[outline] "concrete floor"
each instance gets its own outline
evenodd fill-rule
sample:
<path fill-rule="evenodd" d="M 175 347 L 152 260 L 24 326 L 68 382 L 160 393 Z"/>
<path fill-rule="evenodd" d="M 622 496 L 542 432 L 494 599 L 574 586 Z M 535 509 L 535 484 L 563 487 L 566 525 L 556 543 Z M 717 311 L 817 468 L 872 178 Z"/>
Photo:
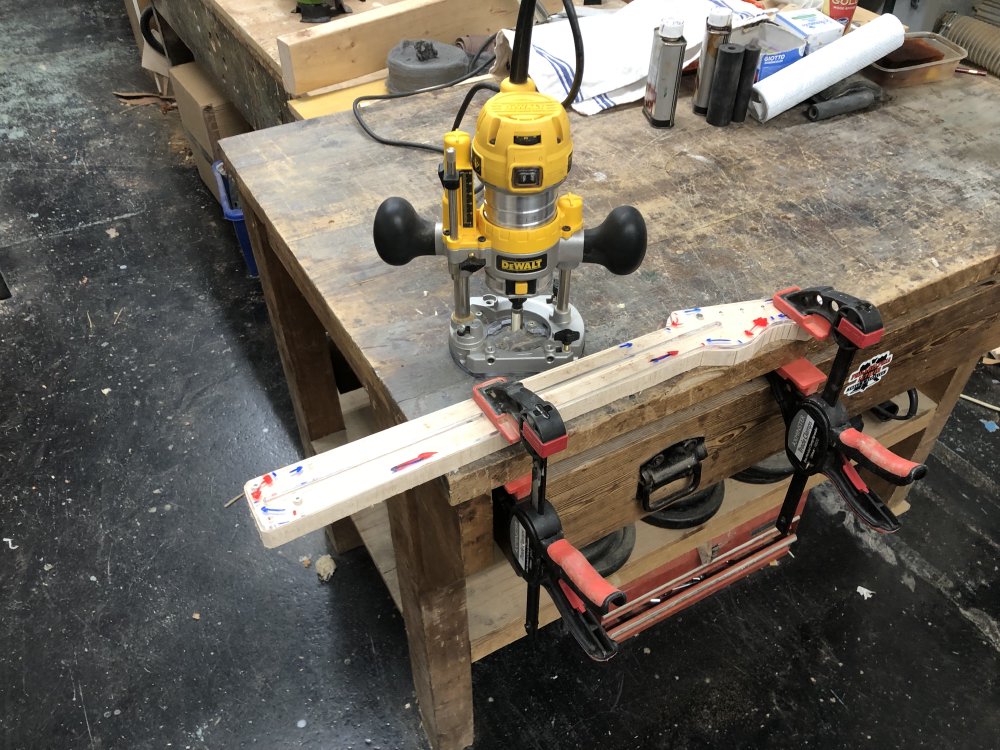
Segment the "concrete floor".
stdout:
<path fill-rule="evenodd" d="M 426 748 L 412 690 L 402 623 L 365 552 L 346 554 L 328 585 L 298 562 L 326 551 L 319 533 L 272 552 L 263 548 L 242 507 L 221 508 L 247 477 L 298 458 L 293 417 L 258 285 L 247 278 L 231 228 L 171 139 L 177 134 L 177 113 L 118 105 L 111 91 L 148 89 L 119 1 L 71 0 L 39 10 L 0 0 L 0 266 L 15 296 L 0 303 L 0 535 L 0 665 L 0 748 Z M 626 643 L 619 657 L 608 665 L 591 664 L 553 627 L 534 646 L 522 641 L 474 665 L 477 748 L 858 747 L 996 748 L 1000 734 L 1000 491 L 1000 435 L 982 424 L 998 415 L 962 402 L 930 462 L 931 476 L 915 488 L 902 532 L 888 540 L 863 532 L 837 501 L 822 493 L 809 504 L 794 557 Z M 967 390 L 988 401 L 1000 402 L 997 368 L 979 368 Z M 869 601 L 856 594 L 858 584 L 877 592 Z"/>

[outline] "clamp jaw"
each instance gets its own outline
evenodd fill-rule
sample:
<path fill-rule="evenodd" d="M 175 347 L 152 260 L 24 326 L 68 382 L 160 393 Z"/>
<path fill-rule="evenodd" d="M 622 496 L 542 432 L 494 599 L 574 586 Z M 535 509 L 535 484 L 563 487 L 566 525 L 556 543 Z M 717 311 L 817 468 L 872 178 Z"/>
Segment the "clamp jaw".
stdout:
<path fill-rule="evenodd" d="M 587 655 L 597 661 L 607 661 L 617 653 L 617 644 L 607 634 L 600 619 L 612 609 L 625 603 L 625 594 L 603 578 L 579 551 L 565 539 L 558 514 L 546 498 L 547 458 L 567 447 L 566 427 L 556 408 L 517 382 L 497 377 L 473 387 L 473 398 L 509 443 L 523 442 L 532 460 L 531 474 L 508 483 L 494 492 L 494 535 L 516 573 L 528 583 L 525 629 L 530 637 L 537 631 L 540 587 L 544 587 L 552 599 L 568 630 Z"/>
<path fill-rule="evenodd" d="M 897 486 L 909 484 L 926 475 L 926 467 L 896 455 L 853 424 L 839 398 L 856 352 L 880 342 L 884 329 L 880 313 L 871 303 L 826 287 L 803 289 L 793 287 L 774 294 L 773 302 L 776 308 L 821 341 L 832 335 L 839 348 L 829 373 L 826 377 L 808 360 L 800 359 L 770 374 L 768 378 L 786 424 L 786 453 L 795 471 L 776 523 L 781 535 L 787 534 L 809 476 L 822 473 L 829 479 L 854 513 L 871 528 L 881 533 L 893 533 L 899 529 L 899 521 L 878 495 L 866 485 L 851 462 L 855 462 Z M 825 380 L 822 393 L 817 393 Z"/>

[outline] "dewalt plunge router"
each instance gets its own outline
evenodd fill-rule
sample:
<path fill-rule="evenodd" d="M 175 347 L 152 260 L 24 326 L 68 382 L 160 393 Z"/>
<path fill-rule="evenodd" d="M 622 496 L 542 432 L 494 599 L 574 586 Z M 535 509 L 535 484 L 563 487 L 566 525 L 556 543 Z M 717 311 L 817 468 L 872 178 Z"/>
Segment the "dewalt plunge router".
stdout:
<path fill-rule="evenodd" d="M 576 95 L 583 73 L 582 42 L 571 0 L 564 0 L 578 54 L 574 80 L 565 103 L 537 91 L 527 72 L 535 0 L 523 0 L 519 13 L 509 76 L 479 112 L 474 137 L 457 128 L 444 135 L 443 160 L 439 170 L 443 191 L 441 222 L 435 223 L 419 217 L 410 203 L 401 197 L 388 198 L 378 209 L 374 223 L 374 242 L 381 258 L 392 265 L 403 265 L 422 255 L 446 255 L 454 285 L 454 309 L 450 323 L 450 351 L 458 364 L 474 375 L 534 373 L 576 359 L 584 353 L 584 320 L 569 301 L 571 272 L 582 263 L 596 263 L 621 276 L 637 270 L 646 252 L 646 230 L 643 218 L 633 206 L 616 207 L 600 226 L 583 229 L 583 200 L 576 194 L 557 195 L 572 166 L 573 147 L 566 108 Z M 489 294 L 471 297 L 471 276 L 482 268 Z M 480 203 L 474 184 L 474 174 L 484 184 Z"/>

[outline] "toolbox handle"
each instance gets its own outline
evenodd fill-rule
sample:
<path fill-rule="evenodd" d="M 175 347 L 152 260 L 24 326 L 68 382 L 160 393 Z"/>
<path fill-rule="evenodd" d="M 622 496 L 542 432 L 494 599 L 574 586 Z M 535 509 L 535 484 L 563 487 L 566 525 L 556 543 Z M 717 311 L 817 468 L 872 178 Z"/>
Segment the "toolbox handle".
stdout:
<path fill-rule="evenodd" d="M 701 474 L 701 462 L 708 457 L 704 437 L 683 440 L 670 446 L 657 454 L 640 466 L 637 496 L 645 512 L 653 512 L 661 510 L 694 494 L 700 486 Z M 654 497 L 661 488 L 681 479 L 686 480 L 685 485 L 678 490 L 663 497 Z"/>

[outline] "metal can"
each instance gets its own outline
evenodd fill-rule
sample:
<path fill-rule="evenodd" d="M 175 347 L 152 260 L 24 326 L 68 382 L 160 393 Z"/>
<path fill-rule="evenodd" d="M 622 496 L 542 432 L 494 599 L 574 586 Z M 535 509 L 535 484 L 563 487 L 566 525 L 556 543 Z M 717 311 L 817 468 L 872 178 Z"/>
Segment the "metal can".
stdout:
<path fill-rule="evenodd" d="M 676 105 L 680 85 L 686 42 L 683 36 L 683 20 L 667 19 L 654 34 L 643 109 L 645 116 L 654 127 L 667 128 L 674 126 Z"/>
<path fill-rule="evenodd" d="M 719 46 L 726 43 L 732 28 L 732 12 L 727 8 L 714 7 L 710 12 L 707 19 L 705 38 L 702 46 L 696 78 L 695 89 L 693 100 L 693 110 L 697 115 L 706 115 L 717 55 Z"/>

